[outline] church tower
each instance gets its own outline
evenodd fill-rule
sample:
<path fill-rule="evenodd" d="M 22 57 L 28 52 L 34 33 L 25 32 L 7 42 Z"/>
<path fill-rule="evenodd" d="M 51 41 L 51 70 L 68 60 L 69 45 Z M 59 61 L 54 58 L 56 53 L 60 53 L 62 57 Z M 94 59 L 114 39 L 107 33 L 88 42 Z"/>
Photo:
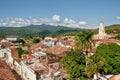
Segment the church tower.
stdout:
<path fill-rule="evenodd" d="M 101 20 L 99 27 L 98 34 L 94 35 L 93 38 L 95 40 L 102 40 L 109 39 L 109 34 L 108 36 L 105 32 L 104 22 L 102 21 Z"/>
<path fill-rule="evenodd" d="M 104 26 L 104 22 L 102 21 L 101 20 L 99 27 L 99 33 L 98 34 L 102 36 L 106 35 Z"/>

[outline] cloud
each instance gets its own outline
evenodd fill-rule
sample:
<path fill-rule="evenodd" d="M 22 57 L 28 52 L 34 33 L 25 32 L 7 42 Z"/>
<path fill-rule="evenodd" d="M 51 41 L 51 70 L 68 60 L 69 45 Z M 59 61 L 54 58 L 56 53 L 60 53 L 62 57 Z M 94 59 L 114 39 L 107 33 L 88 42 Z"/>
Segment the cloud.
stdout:
<path fill-rule="evenodd" d="M 115 18 L 119 20 L 120 20 L 120 16 L 119 16 L 117 17 Z"/>
<path fill-rule="evenodd" d="M 60 21 L 60 16 L 58 15 L 53 15 L 52 18 L 53 21 Z"/>
<path fill-rule="evenodd" d="M 75 21 L 71 19 L 65 18 L 63 22 L 66 24 L 71 24 L 75 23 Z"/>
<path fill-rule="evenodd" d="M 86 25 L 87 27 L 87 22 L 85 21 L 81 21 L 77 22 L 71 19 L 65 18 L 63 22 L 63 25 L 66 26 L 74 28 L 85 28 Z"/>
<path fill-rule="evenodd" d="M 71 27 L 75 28 L 73 27 L 78 27 L 77 23 L 73 20 L 71 19 L 65 18 L 61 25 Z"/>
<path fill-rule="evenodd" d="M 17 22 L 15 21 L 10 21 L 11 24 L 15 24 Z"/>
<path fill-rule="evenodd" d="M 31 16 L 26 19 L 20 17 L 18 18 L 12 18 L 0 19 L 0 26 L 11 27 L 19 27 L 31 25 L 39 25 L 44 24 L 58 26 L 63 26 L 75 28 L 85 28 L 86 25 L 87 27 L 87 22 L 85 21 L 80 21 L 78 22 L 72 19 L 66 18 L 63 19 L 65 20 L 60 20 L 60 16 L 55 14 L 56 15 L 53 15 L 51 19 L 49 18 L 37 18 L 31 17 Z"/>
<path fill-rule="evenodd" d="M 86 24 L 86 21 L 80 21 L 79 24 L 81 26 L 86 26 L 87 22 Z"/>

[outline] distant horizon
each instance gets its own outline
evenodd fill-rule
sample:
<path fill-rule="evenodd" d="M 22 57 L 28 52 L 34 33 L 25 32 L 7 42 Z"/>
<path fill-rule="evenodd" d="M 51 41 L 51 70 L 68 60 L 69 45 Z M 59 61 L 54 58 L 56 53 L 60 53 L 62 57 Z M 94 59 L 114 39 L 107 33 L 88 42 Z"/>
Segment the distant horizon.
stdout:
<path fill-rule="evenodd" d="M 10 26 L 14 27 L 27 26 L 32 24 L 35 25 L 39 24 L 37 25 L 44 24 L 53 25 L 58 26 L 56 25 L 66 26 L 74 28 L 86 28 L 91 29 L 98 28 L 100 21 L 104 21 L 106 27 L 107 26 L 114 24 L 120 24 L 120 4 L 119 6 L 120 0 L 98 0 L 100 1 L 93 0 L 89 1 L 89 0 L 52 0 L 53 1 L 49 0 L 1 0 L 0 5 L 0 26 Z"/>
<path fill-rule="evenodd" d="M 70 28 L 77 29 L 77 28 L 82 29 L 98 29 L 99 28 L 99 24 L 98 27 L 94 28 L 90 28 L 80 27 L 72 27 L 61 25 L 57 25 L 45 24 L 35 25 L 37 24 L 29 24 L 31 25 L 20 26 L 18 27 L 22 27 L 35 26 L 47 25 L 50 26 L 57 26 L 55 27 L 59 26 L 57 27 L 61 26 Z M 111 25 L 106 25 L 103 27 L 108 27 L 114 25 L 120 25 L 120 24 L 109 24 Z M 0 26 L 1 27 L 13 27 L 11 26 Z M 15 27 L 15 26 L 14 25 L 14 27 Z"/>

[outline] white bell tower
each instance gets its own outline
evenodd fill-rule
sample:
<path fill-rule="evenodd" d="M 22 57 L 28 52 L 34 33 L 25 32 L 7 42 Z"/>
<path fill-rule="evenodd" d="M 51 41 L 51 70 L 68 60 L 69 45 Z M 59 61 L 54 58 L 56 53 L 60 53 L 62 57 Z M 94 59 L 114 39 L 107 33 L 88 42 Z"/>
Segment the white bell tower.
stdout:
<path fill-rule="evenodd" d="M 101 20 L 99 27 L 99 35 L 103 36 L 106 35 L 104 26 L 104 22 L 102 21 Z"/>
<path fill-rule="evenodd" d="M 109 39 L 110 36 L 105 33 L 105 30 L 104 23 L 105 22 L 101 21 L 99 27 L 98 34 L 94 35 L 93 38 L 95 40 L 100 40 Z"/>

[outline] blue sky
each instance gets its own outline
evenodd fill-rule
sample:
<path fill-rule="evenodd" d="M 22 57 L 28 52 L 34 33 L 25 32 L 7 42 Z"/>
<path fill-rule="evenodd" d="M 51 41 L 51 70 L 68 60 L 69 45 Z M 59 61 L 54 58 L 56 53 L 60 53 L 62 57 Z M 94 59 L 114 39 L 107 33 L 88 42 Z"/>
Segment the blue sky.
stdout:
<path fill-rule="evenodd" d="M 91 28 L 90 27 L 99 25 L 99 22 L 104 19 L 105 25 L 118 24 L 120 23 L 120 0 L 0 0 L 0 19 L 6 20 L 6 18 L 21 18 L 25 20 L 29 18 L 31 16 L 33 18 L 46 18 L 50 19 L 55 15 L 57 16 L 57 20 L 59 18 L 61 19 L 58 21 L 64 22 L 66 17 L 69 24 L 70 22 L 71 24 L 72 20 L 74 24 L 75 21 L 76 24 L 81 22 L 82 23 L 83 23 L 88 26 L 87 27 Z M 47 21 L 50 23 L 51 22 L 52 24 L 52 21 L 51 20 Z M 57 24 L 59 23 L 55 21 L 55 24 Z M 2 20 L 1 25 L 3 22 Z M 84 25 L 81 26 L 85 27 Z M 9 25 L 8 23 L 7 25 Z M 71 22 L 70 21 L 71 19 Z"/>

